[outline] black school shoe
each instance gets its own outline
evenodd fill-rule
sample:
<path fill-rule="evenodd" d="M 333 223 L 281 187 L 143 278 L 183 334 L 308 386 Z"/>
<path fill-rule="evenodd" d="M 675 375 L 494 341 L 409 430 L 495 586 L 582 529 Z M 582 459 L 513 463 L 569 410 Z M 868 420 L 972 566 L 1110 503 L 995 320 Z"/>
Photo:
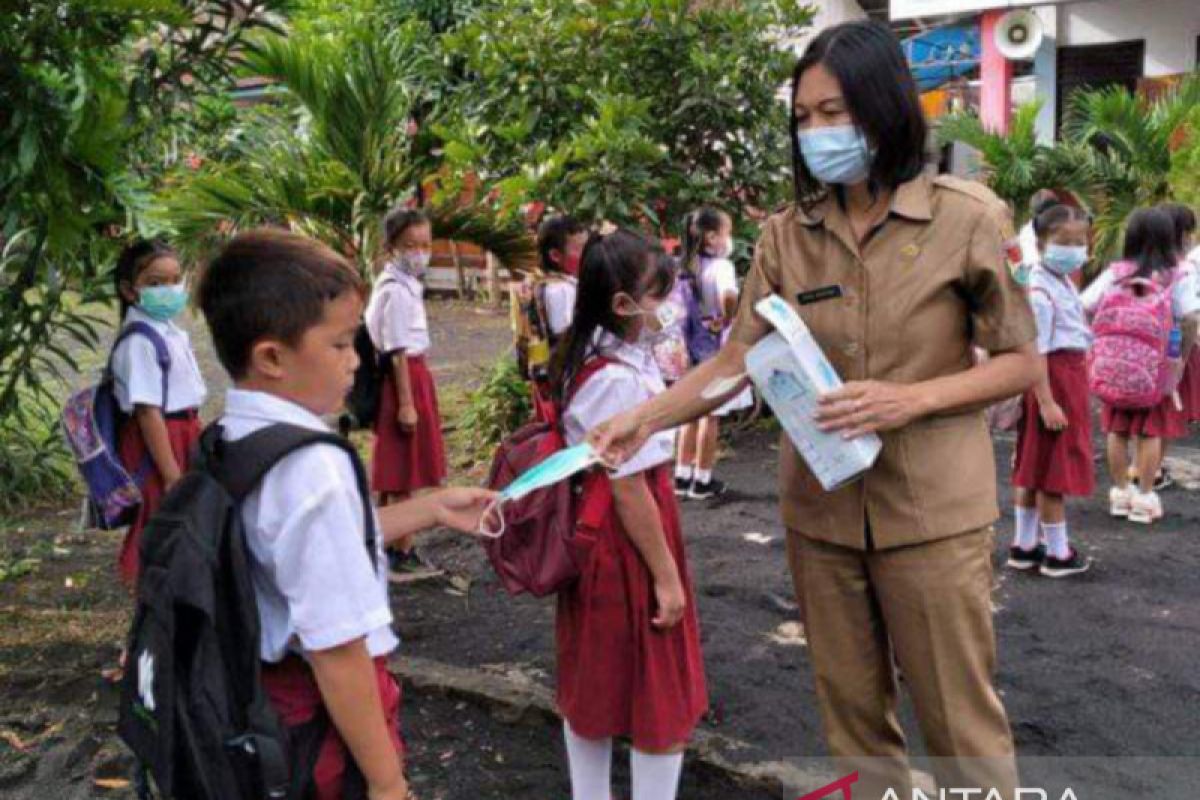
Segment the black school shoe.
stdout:
<path fill-rule="evenodd" d="M 1039 544 L 1034 548 L 1028 551 L 1014 545 L 1010 547 L 1006 566 L 1012 569 L 1024 571 L 1039 568 L 1046 559 L 1046 548 L 1044 544 Z"/>
<path fill-rule="evenodd" d="M 1039 568 L 1040 574 L 1046 577 L 1055 578 L 1067 577 L 1084 573 L 1090 568 L 1091 559 L 1083 556 L 1073 548 L 1070 554 L 1066 559 L 1058 559 L 1048 555 Z"/>
<path fill-rule="evenodd" d="M 674 492 L 676 496 L 687 498 L 692 485 L 692 480 L 678 477 L 674 477 Z"/>
<path fill-rule="evenodd" d="M 692 499 L 706 499 L 719 496 L 725 493 L 727 487 L 725 483 L 719 480 L 713 478 L 704 483 L 697 481 L 693 481 L 686 496 Z"/>

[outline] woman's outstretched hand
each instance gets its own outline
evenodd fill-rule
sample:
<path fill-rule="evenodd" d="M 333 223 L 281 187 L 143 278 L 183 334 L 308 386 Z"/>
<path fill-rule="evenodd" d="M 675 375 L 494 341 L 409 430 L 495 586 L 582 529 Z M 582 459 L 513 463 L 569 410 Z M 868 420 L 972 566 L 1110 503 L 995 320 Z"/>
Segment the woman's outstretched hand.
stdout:
<path fill-rule="evenodd" d="M 854 381 L 819 398 L 819 405 L 814 417 L 820 429 L 827 432 L 837 432 L 848 440 L 872 432 L 893 430 L 905 426 L 925 413 L 924 398 L 919 386 L 879 381 Z"/>
<path fill-rule="evenodd" d="M 639 451 L 653 433 L 648 426 L 642 423 L 631 410 L 617 415 L 592 429 L 587 435 L 587 441 L 608 467 L 613 468 L 627 460 Z"/>
<path fill-rule="evenodd" d="M 498 497 L 498 493 L 487 489 L 468 487 L 454 487 L 440 490 L 432 495 L 438 524 L 467 533 L 476 533 L 480 526 L 480 520 L 492 502 Z"/>

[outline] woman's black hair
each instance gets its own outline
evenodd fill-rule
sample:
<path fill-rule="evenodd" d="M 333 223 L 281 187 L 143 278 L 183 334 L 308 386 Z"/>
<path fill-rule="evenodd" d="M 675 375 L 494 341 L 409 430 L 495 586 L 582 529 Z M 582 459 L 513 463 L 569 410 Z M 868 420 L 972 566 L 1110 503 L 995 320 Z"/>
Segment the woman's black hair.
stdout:
<path fill-rule="evenodd" d="M 1196 214 L 1190 206 L 1180 203 L 1168 202 L 1158 206 L 1171 217 L 1174 226 L 1176 249 L 1182 256 L 1186 254 L 1187 237 L 1195 232 L 1197 225 Z"/>
<path fill-rule="evenodd" d="M 1175 242 L 1175 226 L 1171 215 L 1160 207 L 1138 209 L 1129 217 L 1125 232 L 1123 258 L 1137 265 L 1136 277 L 1149 278 L 1159 272 L 1171 270 L 1177 266 L 1179 257 Z"/>
<path fill-rule="evenodd" d="M 691 212 L 685 216 L 683 228 L 683 249 L 682 264 L 693 276 L 698 275 L 699 267 L 699 258 L 702 253 L 705 234 L 711 232 L 719 232 L 728 216 L 724 212 L 714 207 L 706 206 Z"/>
<path fill-rule="evenodd" d="M 391 209 L 385 217 L 382 225 L 383 245 L 385 252 L 391 250 L 395 242 L 410 228 L 420 225 L 427 225 L 431 224 L 430 218 L 422 209 L 408 208 L 402 205 L 397 205 Z"/>
<path fill-rule="evenodd" d="M 850 116 L 875 151 L 869 175 L 871 190 L 892 189 L 917 177 L 923 169 L 927 127 L 915 83 L 899 43 L 888 27 L 879 22 L 862 20 L 844 23 L 826 28 L 810 43 L 793 70 L 789 115 L 796 201 L 807 209 L 824 196 L 828 189 L 810 173 L 801 154 L 797 137 L 799 130 L 794 108 L 802 75 L 817 63 L 823 65 L 838 81 Z"/>
<path fill-rule="evenodd" d="M 626 293 L 636 301 L 646 296 L 665 297 L 672 289 L 674 276 L 666 259 L 660 258 L 663 248 L 640 234 L 622 228 L 606 235 L 592 233 L 582 253 L 577 294 L 572 324 L 557 346 L 552 369 L 553 380 L 560 402 L 565 402 L 568 388 L 583 365 L 593 354 L 596 331 L 603 329 L 617 335 L 621 334 L 621 319 L 612 310 L 612 298 L 619 293 Z"/>
<path fill-rule="evenodd" d="M 125 285 L 131 288 L 143 270 L 156 260 L 163 257 L 177 258 L 177 252 L 160 239 L 138 239 L 125 247 L 120 254 L 113 274 L 114 284 L 120 305 L 120 316 L 123 320 L 132 304 L 125 296 L 122 290 Z"/>
<path fill-rule="evenodd" d="M 1059 203 L 1043 208 L 1033 219 L 1033 231 L 1039 240 L 1048 236 L 1061 226 L 1068 223 L 1082 221 L 1090 224 L 1090 216 L 1080 208 Z"/>

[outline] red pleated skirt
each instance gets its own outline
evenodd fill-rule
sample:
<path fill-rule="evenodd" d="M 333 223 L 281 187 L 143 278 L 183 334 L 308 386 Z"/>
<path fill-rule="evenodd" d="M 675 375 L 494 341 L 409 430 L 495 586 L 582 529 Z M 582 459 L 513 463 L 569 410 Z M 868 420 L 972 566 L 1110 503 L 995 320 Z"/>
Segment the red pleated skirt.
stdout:
<path fill-rule="evenodd" d="M 375 491 L 408 495 L 417 490 L 441 486 L 447 475 L 446 456 L 435 384 L 423 356 L 408 356 L 407 360 L 414 404 L 418 414 L 418 422 L 414 433 L 403 433 L 396 419 L 399 405 L 392 369 L 386 370 L 375 427 L 375 438 L 372 462 L 372 487 Z"/>
<path fill-rule="evenodd" d="M 277 664 L 263 663 L 262 680 L 269 700 L 285 726 L 290 728 L 302 725 L 311 720 L 323 707 L 323 701 L 310 666 L 299 656 L 290 656 Z M 352 758 L 337 730 L 330 721 L 329 729 L 321 743 L 314 769 L 315 796 L 311 800 L 341 800 L 348 757 Z M 387 669 L 385 657 L 374 659 L 377 682 L 389 735 L 398 754 L 403 758 L 405 749 L 399 726 L 402 703 L 402 693 L 399 684 Z"/>
<path fill-rule="evenodd" d="M 1060 495 L 1091 496 L 1095 485 L 1091 424 L 1090 401 L 1087 383 L 1086 356 L 1083 352 L 1057 351 L 1046 356 L 1051 392 L 1067 418 L 1067 427 L 1061 431 L 1051 431 L 1044 426 L 1033 390 L 1026 391 L 1023 398 L 1024 413 L 1018 433 L 1012 482 L 1017 487 Z"/>
<path fill-rule="evenodd" d="M 611 514 L 579 580 L 558 595 L 556 627 L 558 680 L 557 707 L 576 734 L 584 738 L 630 737 L 635 748 L 658 751 L 687 741 L 709 705 L 701 650 L 698 619 L 682 534 L 670 465 L 662 465 L 645 473 L 661 517 L 668 547 L 679 570 L 688 604 L 681 622 L 666 631 L 651 627 L 656 608 L 653 580 L 644 561 L 621 525 L 618 514 Z"/>
<path fill-rule="evenodd" d="M 123 466 L 133 474 L 145 466 L 146 478 L 141 487 L 143 501 L 133 522 L 127 532 L 118 556 L 118 571 L 123 582 L 130 587 L 136 586 L 138 573 L 141 535 L 150 518 L 158 508 L 165 493 L 163 479 L 148 453 L 143 436 L 136 420 L 131 416 L 122 427 L 118 443 L 119 457 Z M 169 442 L 175 459 L 184 473 L 188 468 L 192 449 L 200 437 L 201 427 L 198 415 L 194 409 L 183 416 L 172 416 L 165 419 Z"/>
<path fill-rule="evenodd" d="M 1168 395 L 1156 406 L 1150 409 L 1127 410 L 1110 408 L 1106 405 L 1102 407 L 1102 428 L 1105 433 L 1150 438 L 1176 439 L 1187 434 L 1187 421 L 1184 409 L 1177 406 L 1173 395 Z M 1179 397 L 1182 401 L 1182 390 Z"/>
<path fill-rule="evenodd" d="M 1183 414 L 1186 422 L 1200 422 L 1200 346 L 1194 346 L 1184 371 L 1178 391 L 1183 405 Z"/>

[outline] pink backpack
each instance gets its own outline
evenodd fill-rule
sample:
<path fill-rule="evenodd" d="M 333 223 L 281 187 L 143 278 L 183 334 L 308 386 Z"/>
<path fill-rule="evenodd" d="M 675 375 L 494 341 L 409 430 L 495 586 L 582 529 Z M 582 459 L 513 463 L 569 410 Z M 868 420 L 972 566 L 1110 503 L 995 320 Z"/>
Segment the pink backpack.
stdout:
<path fill-rule="evenodd" d="M 1092 325 L 1094 340 L 1088 356 L 1089 391 L 1109 407 L 1124 409 L 1147 409 L 1158 405 L 1164 397 L 1171 369 L 1167 354 L 1170 332 L 1173 326 L 1172 293 L 1177 271 L 1172 271 L 1170 280 L 1164 285 L 1157 280 L 1133 277 L 1137 266 L 1128 262 L 1120 262 L 1110 266 L 1118 280 L 1103 296 L 1094 315 Z"/>

